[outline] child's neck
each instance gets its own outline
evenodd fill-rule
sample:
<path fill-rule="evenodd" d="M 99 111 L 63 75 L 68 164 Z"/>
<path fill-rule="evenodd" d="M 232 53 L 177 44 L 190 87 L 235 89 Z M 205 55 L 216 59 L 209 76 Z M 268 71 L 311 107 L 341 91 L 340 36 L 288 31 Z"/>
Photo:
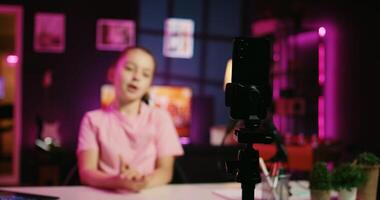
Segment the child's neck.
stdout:
<path fill-rule="evenodd" d="M 130 117 L 134 117 L 138 115 L 140 111 L 140 109 L 141 101 L 131 101 L 133 102 L 120 103 L 119 101 L 118 107 L 119 111 L 124 115 Z"/>

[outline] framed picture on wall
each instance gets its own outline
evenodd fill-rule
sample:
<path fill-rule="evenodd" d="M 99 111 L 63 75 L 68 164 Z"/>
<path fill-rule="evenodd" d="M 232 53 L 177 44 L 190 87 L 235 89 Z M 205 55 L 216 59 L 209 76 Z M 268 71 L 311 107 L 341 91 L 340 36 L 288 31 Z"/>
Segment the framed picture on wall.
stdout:
<path fill-rule="evenodd" d="M 169 18 L 165 20 L 164 43 L 163 48 L 163 52 L 164 56 L 168 57 L 177 58 L 190 58 L 193 56 L 194 42 L 193 34 L 194 32 L 194 21 L 190 19 Z"/>
<path fill-rule="evenodd" d="M 60 13 L 36 13 L 35 17 L 34 34 L 34 50 L 37 52 L 61 53 L 65 51 L 65 15 Z"/>
<path fill-rule="evenodd" d="M 96 48 L 99 50 L 118 51 L 122 51 L 124 48 L 135 45 L 135 22 L 132 20 L 110 19 L 99 19 L 97 22 Z"/>
<path fill-rule="evenodd" d="M 151 87 L 149 94 L 150 100 L 150 105 L 158 107 L 165 109 L 169 112 L 171 116 L 177 131 L 180 137 L 190 137 L 191 113 L 191 105 L 192 91 L 190 87 L 176 86 L 155 85 Z"/>

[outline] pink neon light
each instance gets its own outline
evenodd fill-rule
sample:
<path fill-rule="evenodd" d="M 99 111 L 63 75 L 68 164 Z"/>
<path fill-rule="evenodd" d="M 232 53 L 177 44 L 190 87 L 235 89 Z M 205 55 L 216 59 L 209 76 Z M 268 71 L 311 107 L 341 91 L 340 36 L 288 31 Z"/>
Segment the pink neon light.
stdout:
<path fill-rule="evenodd" d="M 340 81 L 342 76 L 337 71 L 339 64 L 340 60 L 338 55 L 339 49 L 338 40 L 339 30 L 334 25 L 330 25 L 326 27 L 329 30 L 329 34 L 323 39 L 325 43 L 325 52 L 326 60 L 325 58 L 326 68 L 325 66 L 326 74 L 326 79 L 324 91 L 325 99 L 325 128 L 326 132 L 325 135 L 327 139 L 338 139 L 339 134 L 338 133 L 339 127 L 345 125 L 339 123 L 339 112 L 340 114 L 338 103 L 341 99 L 340 98 L 341 94 L 337 86 Z"/>
<path fill-rule="evenodd" d="M 318 30 L 318 33 L 320 37 L 324 37 L 326 34 L 326 29 L 324 27 L 320 27 Z"/>
<path fill-rule="evenodd" d="M 8 55 L 6 59 L 7 63 L 10 64 L 14 64 L 18 63 L 18 56 L 14 55 Z"/>
<path fill-rule="evenodd" d="M 273 56 L 273 60 L 276 62 L 278 62 L 280 60 L 280 56 L 278 54 L 274 54 Z"/>
<path fill-rule="evenodd" d="M 318 75 L 319 85 L 322 86 L 324 85 L 325 81 L 325 68 L 326 64 L 325 57 L 325 45 L 322 43 L 320 43 L 318 47 L 318 71 L 319 71 Z"/>
<path fill-rule="evenodd" d="M 268 34 L 274 33 L 277 28 L 278 24 L 278 21 L 275 19 L 268 19 L 264 20 L 260 20 L 256 22 L 251 25 L 251 30 L 254 36 L 258 37 L 261 36 Z"/>
<path fill-rule="evenodd" d="M 321 95 L 318 99 L 318 136 L 321 140 L 325 138 L 325 112 L 324 97 L 322 96 Z"/>
<path fill-rule="evenodd" d="M 298 34 L 293 36 L 289 36 L 288 43 L 289 41 L 289 45 L 300 45 L 298 44 L 307 45 L 314 44 L 319 38 L 318 33 L 317 35 L 315 31 L 307 31 L 309 32 L 298 33 Z"/>
<path fill-rule="evenodd" d="M 323 98 L 324 114 L 324 123 L 324 132 L 321 136 L 326 140 L 335 140 L 339 138 L 338 130 L 340 126 L 344 126 L 344 124 L 340 124 L 339 120 L 339 107 L 337 102 L 339 102 L 341 94 L 337 87 L 340 81 L 341 77 L 337 70 L 339 65 L 340 60 L 338 54 L 339 50 L 338 39 L 339 31 L 333 21 L 329 21 L 325 22 L 318 22 L 319 26 L 318 33 L 320 37 L 321 48 L 318 49 L 319 55 L 318 59 L 319 63 L 319 74 L 324 75 L 319 78 L 319 84 L 324 83 L 320 86 L 323 86 L 323 92 L 324 100 Z M 329 30 L 329 34 L 325 34 L 327 29 Z"/>

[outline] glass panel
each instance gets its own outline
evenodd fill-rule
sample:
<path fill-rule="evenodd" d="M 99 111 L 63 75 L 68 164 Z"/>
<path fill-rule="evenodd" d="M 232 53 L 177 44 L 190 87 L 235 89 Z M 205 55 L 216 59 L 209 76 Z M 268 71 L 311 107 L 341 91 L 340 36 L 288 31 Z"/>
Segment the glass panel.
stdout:
<path fill-rule="evenodd" d="M 274 120 L 280 132 L 285 133 L 293 139 L 287 142 L 303 143 L 304 136 L 309 139 L 317 136 L 319 129 L 318 118 L 319 98 L 322 93 L 322 86 L 319 82 L 319 54 L 318 52 L 321 41 L 316 29 L 311 31 L 306 31 L 291 35 L 287 35 L 283 37 L 278 37 L 274 46 L 274 66 L 272 71 L 273 81 L 273 95 L 275 106 Z"/>

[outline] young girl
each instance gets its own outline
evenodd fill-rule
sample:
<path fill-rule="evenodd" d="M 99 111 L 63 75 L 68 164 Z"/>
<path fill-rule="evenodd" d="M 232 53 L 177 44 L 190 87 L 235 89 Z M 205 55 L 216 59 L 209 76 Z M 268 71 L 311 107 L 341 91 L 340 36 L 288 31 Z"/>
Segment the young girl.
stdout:
<path fill-rule="evenodd" d="M 88 112 L 83 116 L 79 134 L 77 152 L 79 174 L 82 183 L 91 186 L 112 189 L 125 189 L 136 192 L 146 188 L 169 183 L 171 181 L 175 156 L 183 155 L 183 151 L 176 130 L 168 112 L 158 108 L 148 106 L 143 100 L 151 85 L 156 63 L 153 56 L 148 50 L 141 47 L 135 47 L 124 50 L 117 60 L 112 71 L 112 80 L 115 90 L 116 98 L 109 108 L 96 110 Z"/>

